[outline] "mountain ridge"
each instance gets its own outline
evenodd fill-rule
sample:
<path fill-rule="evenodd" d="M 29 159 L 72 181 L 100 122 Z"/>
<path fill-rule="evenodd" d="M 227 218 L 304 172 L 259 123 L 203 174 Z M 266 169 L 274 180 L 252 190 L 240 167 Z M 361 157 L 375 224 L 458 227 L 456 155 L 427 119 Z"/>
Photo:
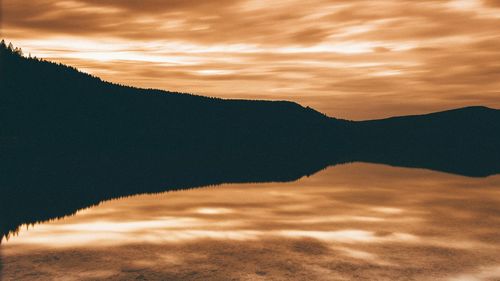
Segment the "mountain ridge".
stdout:
<path fill-rule="evenodd" d="M 292 101 L 282 100 L 236 99 L 230 98 L 224 98 L 201 95 L 194 93 L 179 92 L 149 88 L 144 88 L 121 84 L 103 80 L 100 78 L 91 74 L 81 71 L 76 68 L 59 63 L 56 63 L 42 59 L 34 58 L 29 58 L 30 61 L 33 61 L 53 67 L 63 68 L 72 72 L 72 75 L 80 75 L 97 83 L 103 83 L 112 87 L 118 87 L 136 90 L 140 93 L 146 94 L 171 95 L 182 95 L 183 97 L 204 99 L 221 101 L 242 102 L 256 102 L 274 104 L 282 103 L 292 105 L 305 110 L 309 110 L 316 113 L 327 117 L 336 120 L 355 122 L 366 122 L 387 120 L 403 118 L 422 117 L 428 117 L 443 114 L 476 111 L 474 112 L 485 111 L 499 111 L 500 109 L 497 109 L 481 105 L 467 106 L 448 109 L 428 113 L 397 116 L 355 121 L 342 118 L 337 118 L 333 116 L 329 116 L 312 108 L 303 106 L 298 103 Z M 16 48 L 19 51 L 9 50 L 7 46 L 3 42 L 2 53 L 2 58 L 9 53 L 22 60 L 27 58 L 23 57 L 21 50 Z M 5 72 L 7 70 L 1 70 Z"/>
<path fill-rule="evenodd" d="M 162 154 L 166 157 L 187 155 L 193 159 L 208 158 L 223 161 L 247 161 L 257 163 L 280 159 L 284 161 L 313 161 L 328 162 L 332 159 L 395 163 L 402 159 L 424 167 L 439 160 L 439 164 L 431 165 L 433 169 L 468 174 L 470 160 L 485 162 L 486 173 L 475 172 L 471 174 L 486 175 L 497 170 L 500 153 L 496 147 L 500 140 L 500 110 L 479 106 L 473 106 L 419 115 L 400 116 L 374 120 L 354 121 L 335 118 L 294 102 L 232 99 L 224 99 L 152 89 L 143 89 L 111 83 L 71 67 L 34 58 L 23 57 L 20 49 L 8 47 L 3 43 L 0 49 L 0 91 L 0 137 L 0 149 L 2 141 L 9 154 L 14 143 L 30 151 L 45 150 L 54 151 L 58 154 L 70 154 L 77 150 L 92 153 L 128 153 L 132 149 L 148 153 Z"/>
<path fill-rule="evenodd" d="M 422 117 L 420 118 L 438 116 L 444 114 L 464 113 L 473 114 L 485 112 L 498 112 L 500 109 L 498 109 L 482 105 L 475 105 L 471 106 L 467 106 L 451 108 L 437 111 L 419 114 L 404 115 L 398 116 L 392 116 L 388 117 L 371 119 L 355 121 L 356 122 L 381 121 L 386 120 L 405 118 Z"/>

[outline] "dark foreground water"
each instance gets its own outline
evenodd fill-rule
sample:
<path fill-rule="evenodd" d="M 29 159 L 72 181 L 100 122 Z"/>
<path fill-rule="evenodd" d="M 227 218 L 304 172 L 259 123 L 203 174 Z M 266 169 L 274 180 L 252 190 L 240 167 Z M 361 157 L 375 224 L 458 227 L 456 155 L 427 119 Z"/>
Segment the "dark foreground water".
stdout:
<path fill-rule="evenodd" d="M 500 176 L 472 178 L 429 171 L 367 164 L 349 164 L 333 167 L 291 183 L 232 184 L 151 195 L 141 195 L 106 202 L 67 218 L 21 228 L 19 232 L 1 245 L 2 280 L 454 280 L 500 280 Z"/>

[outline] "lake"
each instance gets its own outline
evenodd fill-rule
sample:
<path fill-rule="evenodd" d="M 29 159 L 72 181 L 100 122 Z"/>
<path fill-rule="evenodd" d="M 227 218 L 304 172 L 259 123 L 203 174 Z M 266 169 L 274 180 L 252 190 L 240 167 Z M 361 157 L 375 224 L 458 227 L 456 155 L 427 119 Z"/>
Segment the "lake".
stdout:
<path fill-rule="evenodd" d="M 419 169 L 398 168 L 382 165 L 355 163 L 330 167 L 310 176 L 289 183 L 260 183 L 226 184 L 187 190 L 132 196 L 107 201 L 60 219 L 22 227 L 1 245 L 1 280 L 278 280 L 500 280 L 500 174 L 483 178 L 473 178 Z"/>

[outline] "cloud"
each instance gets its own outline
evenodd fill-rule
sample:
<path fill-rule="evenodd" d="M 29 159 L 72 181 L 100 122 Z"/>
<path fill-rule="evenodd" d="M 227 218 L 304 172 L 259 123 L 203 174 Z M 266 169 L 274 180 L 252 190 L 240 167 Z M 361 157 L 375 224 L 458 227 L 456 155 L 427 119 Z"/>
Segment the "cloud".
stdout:
<path fill-rule="evenodd" d="M 486 5 L 490 5 L 496 7 L 500 7 L 500 1 L 498 0 L 483 0 L 483 1 Z"/>

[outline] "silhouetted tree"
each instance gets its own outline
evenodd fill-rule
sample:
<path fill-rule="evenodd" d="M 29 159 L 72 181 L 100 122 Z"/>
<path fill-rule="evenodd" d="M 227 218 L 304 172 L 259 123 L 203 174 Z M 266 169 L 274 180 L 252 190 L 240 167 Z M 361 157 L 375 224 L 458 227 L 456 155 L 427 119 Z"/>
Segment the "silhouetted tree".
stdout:
<path fill-rule="evenodd" d="M 20 56 L 23 56 L 23 52 L 21 48 L 16 47 L 14 50 L 14 53 Z"/>

